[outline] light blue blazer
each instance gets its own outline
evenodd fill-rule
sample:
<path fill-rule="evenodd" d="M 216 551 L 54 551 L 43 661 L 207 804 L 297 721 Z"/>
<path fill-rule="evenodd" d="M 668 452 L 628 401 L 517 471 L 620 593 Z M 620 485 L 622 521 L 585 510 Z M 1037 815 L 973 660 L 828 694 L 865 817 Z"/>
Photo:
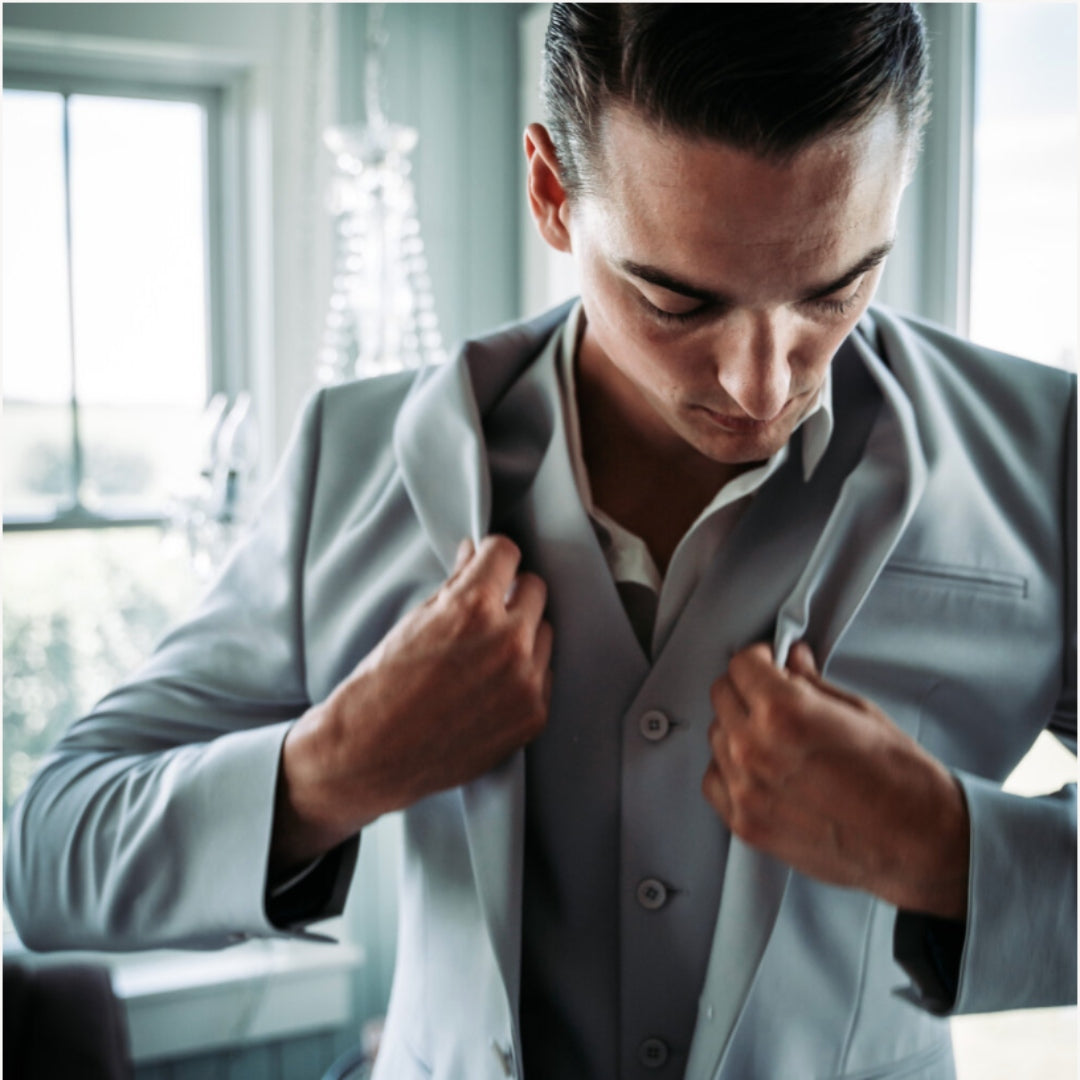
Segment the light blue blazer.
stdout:
<path fill-rule="evenodd" d="M 812 643 L 826 676 L 872 699 L 960 777 L 973 822 L 969 910 L 955 1012 L 1074 1002 L 1076 990 L 1075 803 L 1072 790 L 1033 800 L 1002 793 L 1000 783 L 1046 726 L 1067 739 L 1075 734 L 1075 378 L 971 346 L 933 327 L 873 309 L 842 348 L 873 401 L 860 454 L 838 488 L 816 502 L 811 484 L 776 517 L 750 510 L 726 550 L 746 556 L 723 606 L 695 595 L 677 631 L 681 650 L 649 668 L 637 647 L 571 482 L 551 370 L 532 363 L 567 309 L 468 344 L 458 359 L 419 378 L 396 376 L 320 391 L 309 402 L 258 522 L 198 611 L 165 639 L 147 665 L 76 724 L 49 758 L 15 813 L 5 853 L 9 910 L 31 948 L 219 947 L 249 936 L 284 934 L 267 920 L 264 893 L 278 759 L 288 724 L 332 689 L 399 619 L 443 581 L 460 540 L 512 520 L 524 548 L 548 579 L 557 641 L 552 724 L 563 722 L 581 694 L 607 693 L 629 722 L 647 696 L 682 716 L 702 771 L 707 760 L 708 686 L 725 664 L 712 645 L 724 636 L 723 611 L 737 604 L 750 637 L 768 635 L 781 656 L 801 636 Z M 689 1052 L 679 1066 L 691 1080 L 953 1076 L 947 1025 L 893 959 L 894 909 L 862 892 L 822 885 L 732 839 Z M 524 756 L 521 752 L 488 775 L 406 810 L 397 965 L 378 1077 L 477 1080 L 520 1074 L 519 992 L 522 919 Z M 755 573 L 781 574 L 779 607 L 755 611 Z M 354 867 L 351 845 L 328 915 L 340 909 Z"/>

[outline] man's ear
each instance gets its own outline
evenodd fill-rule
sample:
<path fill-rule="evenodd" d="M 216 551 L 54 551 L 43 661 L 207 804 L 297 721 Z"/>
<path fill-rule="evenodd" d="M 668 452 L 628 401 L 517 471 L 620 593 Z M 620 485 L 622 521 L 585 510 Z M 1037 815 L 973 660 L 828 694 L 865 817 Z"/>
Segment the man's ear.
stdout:
<path fill-rule="evenodd" d="M 527 162 L 527 192 L 531 214 L 543 239 L 556 250 L 568 253 L 572 251 L 569 227 L 570 208 L 566 193 L 561 182 L 559 164 L 552 141 L 545 127 L 537 122 L 526 127 L 524 135 L 524 146 Z"/>

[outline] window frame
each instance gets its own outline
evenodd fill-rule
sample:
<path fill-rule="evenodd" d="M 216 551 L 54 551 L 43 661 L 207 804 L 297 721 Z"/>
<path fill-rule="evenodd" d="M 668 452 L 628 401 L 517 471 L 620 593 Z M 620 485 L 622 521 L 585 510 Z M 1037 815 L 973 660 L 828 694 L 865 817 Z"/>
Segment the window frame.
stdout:
<path fill-rule="evenodd" d="M 203 246 L 205 262 L 204 297 L 207 317 L 206 344 L 208 400 L 215 393 L 229 389 L 226 325 L 228 311 L 223 285 L 224 254 L 222 232 L 222 208 L 225 180 L 222 162 L 224 90 L 221 86 L 191 84 L 169 81 L 148 81 L 144 78 L 25 69 L 17 66 L 10 70 L 5 66 L 3 90 L 55 93 L 63 97 L 65 118 L 64 179 L 65 211 L 70 221 L 70 198 L 67 123 L 68 102 L 72 96 L 120 97 L 135 100 L 179 101 L 193 103 L 205 111 L 203 187 L 204 191 Z M 53 514 L 4 513 L 2 530 L 14 532 L 91 528 L 140 527 L 165 524 L 169 519 L 166 510 L 150 504 L 135 511 L 121 512 L 89 509 L 79 501 L 81 448 L 78 422 L 80 403 L 73 383 L 70 404 L 72 423 L 74 501 L 59 505 Z M 70 289 L 66 299 L 70 319 L 74 322 L 73 301 Z M 71 251 L 69 243 L 65 252 L 69 282 L 71 277 Z M 78 354 L 71 356 L 72 370 L 77 370 Z"/>

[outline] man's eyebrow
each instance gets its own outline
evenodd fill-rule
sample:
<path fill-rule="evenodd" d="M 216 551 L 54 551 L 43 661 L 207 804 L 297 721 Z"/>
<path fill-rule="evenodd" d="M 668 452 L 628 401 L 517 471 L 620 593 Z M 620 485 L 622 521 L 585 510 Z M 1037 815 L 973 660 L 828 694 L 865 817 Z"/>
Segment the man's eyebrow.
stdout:
<path fill-rule="evenodd" d="M 729 299 L 716 291 L 697 286 L 683 281 L 658 268 L 625 259 L 618 259 L 616 263 L 617 268 L 629 275 L 677 294 L 706 303 L 724 305 L 730 303 Z"/>
<path fill-rule="evenodd" d="M 893 241 L 890 240 L 874 248 L 847 271 L 832 281 L 819 287 L 814 287 L 801 297 L 802 301 L 820 299 L 844 288 L 882 262 L 893 248 Z"/>
<path fill-rule="evenodd" d="M 684 281 L 659 268 L 620 258 L 616 263 L 617 268 L 629 275 L 677 294 L 708 304 L 724 307 L 733 305 L 734 301 L 722 293 Z M 819 299 L 843 288 L 879 264 L 892 250 L 893 244 L 891 240 L 874 248 L 855 264 L 837 278 L 823 285 L 813 287 L 800 297 L 800 301 Z"/>

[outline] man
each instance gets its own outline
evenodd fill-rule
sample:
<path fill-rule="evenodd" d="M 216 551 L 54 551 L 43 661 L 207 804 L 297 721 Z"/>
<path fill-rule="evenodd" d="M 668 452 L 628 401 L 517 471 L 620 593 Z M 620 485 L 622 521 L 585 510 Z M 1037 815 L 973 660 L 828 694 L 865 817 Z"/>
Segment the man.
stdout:
<path fill-rule="evenodd" d="M 140 676 L 108 697 L 62 741 L 19 810 L 7 848 L 12 912 L 31 946 L 213 944 L 297 927 L 341 909 L 362 828 L 391 810 L 406 811 L 397 968 L 379 1077 L 951 1077 L 946 1014 L 1075 1000 L 1075 809 L 1070 794 L 1028 800 L 1002 794 L 999 784 L 1043 727 L 1075 731 L 1074 554 L 1075 380 L 967 345 L 938 330 L 869 309 L 926 113 L 922 25 L 907 5 L 554 5 L 544 84 L 551 124 L 526 131 L 529 205 L 543 238 L 579 261 L 582 303 L 473 344 L 445 369 L 329 390 L 311 401 L 260 523 L 198 615 L 168 638 Z"/>

